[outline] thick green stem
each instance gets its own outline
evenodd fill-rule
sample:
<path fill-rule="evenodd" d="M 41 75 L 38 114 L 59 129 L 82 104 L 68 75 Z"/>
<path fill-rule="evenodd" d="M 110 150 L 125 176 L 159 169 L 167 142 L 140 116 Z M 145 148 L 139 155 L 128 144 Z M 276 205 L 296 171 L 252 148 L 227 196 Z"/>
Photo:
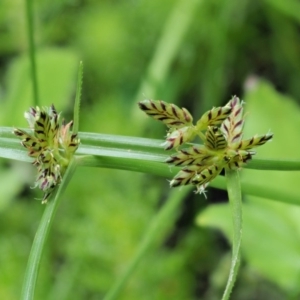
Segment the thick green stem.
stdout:
<path fill-rule="evenodd" d="M 227 187 L 230 206 L 233 224 L 232 257 L 230 271 L 226 287 L 223 295 L 222 300 L 229 300 L 230 296 L 232 290 L 236 279 L 240 263 L 242 234 L 242 199 L 241 188 L 238 170 L 226 170 Z"/>

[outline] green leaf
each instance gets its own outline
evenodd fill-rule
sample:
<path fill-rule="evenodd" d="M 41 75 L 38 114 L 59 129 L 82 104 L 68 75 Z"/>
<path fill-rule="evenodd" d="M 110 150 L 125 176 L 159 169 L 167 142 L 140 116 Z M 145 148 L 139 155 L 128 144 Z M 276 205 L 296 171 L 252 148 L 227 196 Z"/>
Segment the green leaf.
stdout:
<path fill-rule="evenodd" d="M 244 218 L 243 241 L 242 253 L 251 267 L 289 292 L 297 294 L 299 290 L 299 279 L 300 243 L 298 238 L 300 231 L 300 208 L 294 206 L 272 201 L 264 201 L 272 198 L 272 190 L 276 192 L 280 201 L 284 202 L 289 195 L 293 194 L 295 199 L 299 199 L 300 191 L 300 172 L 261 171 L 249 170 L 242 170 L 242 181 L 248 188 L 241 190 L 247 195 L 243 211 Z M 249 112 L 246 122 L 246 134 L 260 133 L 270 129 L 275 133 L 273 141 L 259 148 L 256 156 L 274 159 L 281 157 L 288 157 L 295 160 L 300 158 L 299 139 L 293 137 L 299 136 L 300 117 L 299 108 L 291 99 L 276 92 L 271 85 L 265 82 L 259 82 L 254 89 L 248 92 L 245 99 L 246 103 L 245 109 Z M 230 231 L 229 210 L 228 205 L 219 205 L 210 207 L 197 217 L 197 223 L 202 226 L 214 226 L 219 228 L 225 233 L 229 240 L 231 239 Z M 256 191 L 256 187 L 271 191 L 266 194 Z M 256 197 L 251 196 L 256 192 Z"/>
<path fill-rule="evenodd" d="M 300 16 L 298 12 L 299 12 L 300 8 L 300 3 L 296 0 L 288 0 L 284 1 L 278 0 L 265 0 L 266 3 L 273 8 L 274 8 L 280 12 L 281 13 L 287 15 L 287 16 L 292 18 L 299 23 L 300 23 Z"/>
<path fill-rule="evenodd" d="M 155 97 L 159 86 L 165 81 L 170 69 L 172 63 L 186 34 L 188 31 L 190 24 L 194 18 L 194 14 L 199 4 L 202 5 L 202 1 L 190 0 L 192 1 L 178 0 L 175 4 L 166 21 L 159 40 L 156 47 L 153 57 L 148 66 L 145 78 L 141 83 L 136 98 L 137 103 L 140 99 L 141 95 L 145 95 L 151 97 Z M 132 114 L 136 117 L 136 109 Z M 144 122 L 140 117 L 140 122 Z"/>
<path fill-rule="evenodd" d="M 66 49 L 65 50 L 52 48 L 46 50 L 42 50 L 38 52 L 36 60 L 37 66 L 39 93 L 39 105 L 49 106 L 53 103 L 59 111 L 63 106 L 67 104 L 74 88 L 74 80 L 78 61 L 76 55 L 71 51 Z M 23 56 L 14 60 L 7 73 L 7 93 L 4 100 L 3 106 L 0 113 L 0 121 L 7 126 L 28 126 L 23 116 L 24 112 L 28 110 L 28 108 L 34 104 L 32 100 L 32 85 L 28 74 L 30 71 L 30 65 L 27 57 Z"/>
<path fill-rule="evenodd" d="M 254 197 L 246 197 L 249 204 L 249 226 L 254 229 L 255 228 L 261 233 L 256 240 L 257 246 L 253 252 L 247 252 L 247 257 L 250 263 L 263 274 L 287 290 L 299 291 L 299 266 L 295 262 L 300 260 L 300 255 L 298 250 L 300 246 L 297 232 L 300 232 L 300 209 L 297 207 L 270 202 L 264 202 Z M 271 85 L 265 82 L 260 82 L 253 90 L 248 92 L 246 96 L 247 110 L 251 112 L 245 132 L 257 132 L 266 129 L 271 129 L 274 134 L 274 138 L 272 142 L 258 149 L 258 155 L 264 156 L 273 159 L 283 156 L 299 160 L 300 156 L 300 143 L 298 138 L 300 122 L 300 110 L 296 103 L 291 99 L 276 92 Z M 300 185 L 299 187 L 300 176 L 300 172 L 286 172 L 272 171 L 258 172 L 254 175 L 254 171 L 246 170 L 243 174 L 243 180 L 252 184 L 259 184 L 271 189 L 276 187 L 284 197 L 284 194 L 293 193 L 299 197 L 300 193 Z"/>

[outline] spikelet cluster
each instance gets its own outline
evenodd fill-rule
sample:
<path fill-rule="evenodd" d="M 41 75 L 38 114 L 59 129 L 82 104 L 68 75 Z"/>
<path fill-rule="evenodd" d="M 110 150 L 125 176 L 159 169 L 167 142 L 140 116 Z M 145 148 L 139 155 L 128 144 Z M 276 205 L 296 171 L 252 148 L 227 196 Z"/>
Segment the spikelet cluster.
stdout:
<path fill-rule="evenodd" d="M 238 97 L 234 96 L 224 107 L 214 107 L 210 110 L 204 113 L 194 126 L 193 122 L 193 118 L 188 110 L 162 101 L 146 100 L 139 102 L 139 107 L 147 114 L 157 120 L 161 121 L 167 125 L 169 129 L 164 146 L 165 150 L 175 149 L 176 153 L 171 155 L 165 162 L 182 168 L 170 182 L 170 186 L 174 187 L 191 184 L 196 187 L 196 192 L 204 193 L 206 187 L 224 168 L 235 169 L 239 169 L 253 157 L 257 153 L 251 149 L 264 144 L 272 139 L 273 135 L 271 132 L 261 136 L 256 135 L 249 139 L 243 140 L 243 132 L 244 120 L 243 103 Z M 181 145 L 191 142 L 198 135 L 203 142 L 203 145 L 190 145 L 186 147 Z"/>
<path fill-rule="evenodd" d="M 24 115 L 29 124 L 30 132 L 15 128 L 13 133 L 21 139 L 21 143 L 28 151 L 28 155 L 34 158 L 33 165 L 37 167 L 37 175 L 34 187 L 37 187 L 45 193 L 41 203 L 46 203 L 53 190 L 61 181 L 64 172 L 71 158 L 79 146 L 80 141 L 76 134 L 72 133 L 72 121 L 67 124 L 61 119 L 53 104 L 51 107 L 33 108 L 32 106 Z"/>

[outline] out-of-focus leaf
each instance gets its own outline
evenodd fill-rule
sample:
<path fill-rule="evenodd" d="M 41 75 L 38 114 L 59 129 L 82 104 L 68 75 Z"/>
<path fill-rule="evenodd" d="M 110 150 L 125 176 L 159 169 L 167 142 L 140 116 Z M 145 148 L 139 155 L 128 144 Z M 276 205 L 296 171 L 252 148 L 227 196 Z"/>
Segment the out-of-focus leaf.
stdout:
<path fill-rule="evenodd" d="M 288 291 L 299 292 L 300 242 L 299 238 L 300 228 L 300 208 L 293 206 L 270 201 L 247 195 L 244 207 L 244 233 L 242 247 L 242 252 L 249 264 L 262 274 Z M 257 150 L 259 157 L 296 159 L 300 157 L 298 131 L 300 125 L 299 110 L 296 104 L 289 98 L 279 94 L 266 82 L 256 82 L 253 89 L 247 92 L 245 99 L 247 105 L 245 109 L 249 112 L 246 123 L 245 135 L 250 136 L 256 133 L 263 133 L 269 129 L 274 133 L 274 141 Z M 300 173 L 296 172 L 262 171 L 244 170 L 242 174 L 243 181 L 253 184 L 263 185 L 269 188 L 275 187 L 287 192 L 291 191 L 300 194 Z M 228 205 L 219 205 L 210 207 L 197 217 L 198 225 L 215 226 L 223 230 L 227 237 L 230 238 L 231 224 Z"/>
<path fill-rule="evenodd" d="M 30 185 L 32 183 L 28 183 L 26 179 L 31 177 L 27 175 L 30 173 L 30 166 L 22 164 L 18 163 L 13 165 L 10 169 L 2 167 L 0 173 L 1 190 L 0 197 L 0 212 L 4 210 L 8 205 L 20 192 L 22 188 L 22 184 L 26 183 Z"/>
<path fill-rule="evenodd" d="M 70 50 L 53 49 L 40 50 L 37 55 L 37 70 L 39 90 L 40 105 L 48 106 L 54 104 L 59 111 L 62 108 L 71 100 L 71 96 L 76 84 L 76 72 L 78 65 L 78 61 L 76 55 Z M 4 98 L 3 108 L 0 113 L 0 120 L 2 124 L 13 126 L 27 126 L 26 120 L 23 117 L 24 112 L 33 104 L 32 95 L 32 86 L 30 80 L 30 71 L 28 58 L 24 56 L 16 59 L 9 69 L 7 76 L 7 92 Z"/>
<path fill-rule="evenodd" d="M 300 9 L 300 5 L 299 1 L 295 0 L 287 0 L 283 1 L 279 0 L 264 0 L 268 3 L 267 4 L 271 6 L 277 10 L 281 13 L 293 18 L 299 22 L 300 22 L 300 15 L 299 13 Z"/>

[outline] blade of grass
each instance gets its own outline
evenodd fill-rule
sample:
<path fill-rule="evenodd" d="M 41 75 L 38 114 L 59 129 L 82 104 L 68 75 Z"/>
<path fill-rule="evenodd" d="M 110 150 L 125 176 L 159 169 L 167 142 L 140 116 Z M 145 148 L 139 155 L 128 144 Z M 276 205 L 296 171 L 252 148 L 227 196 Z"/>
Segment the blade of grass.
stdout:
<path fill-rule="evenodd" d="M 235 170 L 226 170 L 227 187 L 232 218 L 233 224 L 233 233 L 232 254 L 232 258 L 231 263 L 230 272 L 225 290 L 223 295 L 222 300 L 228 300 L 232 291 L 237 275 L 239 267 L 240 261 L 241 252 L 242 230 L 242 198 L 240 181 L 239 176 L 239 171 Z"/>
<path fill-rule="evenodd" d="M 173 190 L 164 205 L 160 210 L 153 218 L 141 241 L 133 258 L 129 264 L 123 275 L 118 278 L 113 285 L 103 300 L 111 300 L 116 299 L 134 271 L 137 267 L 140 262 L 146 255 L 148 250 L 150 249 L 157 237 L 162 235 L 162 231 L 165 231 L 175 219 L 176 213 L 180 204 L 184 199 L 186 195 L 190 192 L 191 188 L 183 188 L 181 192 L 175 191 Z"/>
<path fill-rule="evenodd" d="M 62 198 L 62 195 L 68 184 L 75 170 L 76 166 L 76 161 L 73 159 L 68 167 L 64 176 L 63 180 L 58 188 L 56 193 L 54 193 L 48 201 L 43 215 L 36 234 L 33 243 L 30 253 L 25 273 L 22 291 L 21 294 L 21 300 L 30 300 L 34 299 L 34 296 L 38 273 L 43 251 L 44 250 L 49 232 L 54 220 L 55 214 Z"/>
<path fill-rule="evenodd" d="M 136 96 L 136 100 L 135 103 L 139 101 L 142 95 L 146 95 L 148 97 L 155 98 L 157 92 L 158 86 L 163 84 L 170 69 L 172 63 L 184 38 L 187 31 L 192 20 L 197 7 L 203 1 L 193 0 L 188 1 L 184 0 L 178 0 L 175 4 L 164 26 L 161 36 L 157 44 L 153 57 L 148 66 L 145 78 L 142 82 Z M 138 117 L 136 107 L 135 105 L 132 113 L 137 119 Z M 139 120 L 139 122 L 145 122 L 145 118 Z"/>
<path fill-rule="evenodd" d="M 33 92 L 33 106 L 38 106 L 39 102 L 38 84 L 37 79 L 36 57 L 35 50 L 34 40 L 33 11 L 33 0 L 26 0 L 26 8 L 27 30 L 27 36 L 29 44 L 29 55 L 31 71 L 32 88 Z"/>
<path fill-rule="evenodd" d="M 74 134 L 78 133 L 79 127 L 79 114 L 80 110 L 81 94 L 82 85 L 83 73 L 83 65 L 82 60 L 79 65 L 78 75 L 77 82 L 77 87 L 75 100 L 74 109 L 74 113 L 73 122 L 74 120 L 73 127 L 73 132 Z"/>

